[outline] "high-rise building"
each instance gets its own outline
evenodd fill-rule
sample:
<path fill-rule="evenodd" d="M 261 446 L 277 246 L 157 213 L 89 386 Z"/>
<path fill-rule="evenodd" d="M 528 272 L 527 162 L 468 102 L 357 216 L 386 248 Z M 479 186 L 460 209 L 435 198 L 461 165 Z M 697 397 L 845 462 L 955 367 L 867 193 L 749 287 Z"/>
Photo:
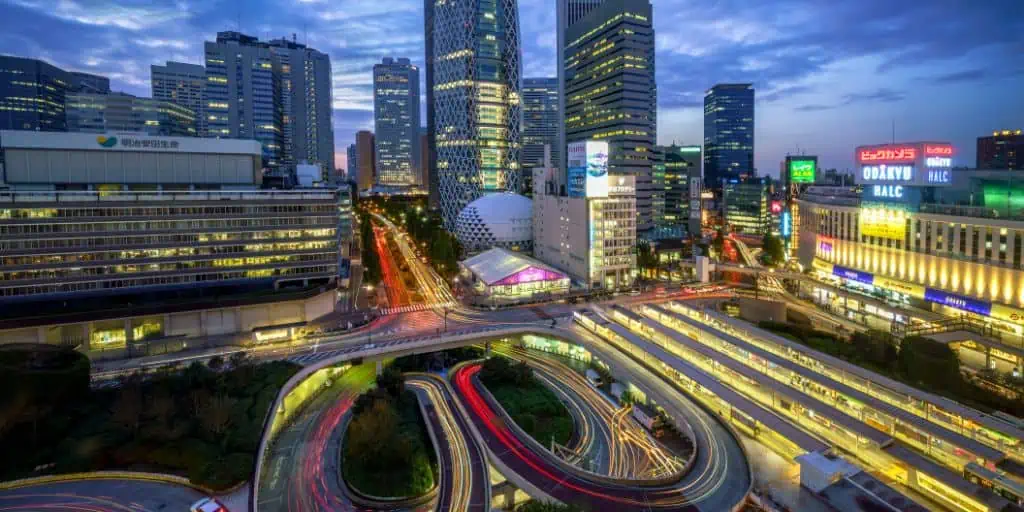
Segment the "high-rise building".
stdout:
<path fill-rule="evenodd" d="M 283 162 L 290 167 L 302 162 L 319 165 L 322 169 L 330 173 L 334 167 L 334 138 L 332 118 L 333 113 L 332 98 L 332 70 L 329 55 L 296 42 L 293 35 L 292 41 L 284 38 L 271 40 L 268 44 L 280 67 L 280 85 L 282 116 Z"/>
<path fill-rule="evenodd" d="M 205 49 L 207 83 L 205 111 L 208 137 L 251 138 L 260 141 L 264 149 L 264 163 L 267 167 L 292 169 L 298 163 L 304 161 L 333 170 L 334 154 L 331 96 L 331 66 L 327 55 L 291 40 L 277 39 L 267 42 L 236 32 L 218 32 L 216 42 L 206 42 Z"/>
<path fill-rule="evenodd" d="M 0 55 L 0 129 L 44 131 L 66 131 L 65 96 L 72 83 L 71 74 L 42 60 Z"/>
<path fill-rule="evenodd" d="M 281 101 L 281 73 L 279 60 L 266 44 L 254 37 L 231 31 L 217 33 L 216 42 L 205 42 L 205 61 L 207 77 L 205 113 L 207 117 L 208 137 L 254 139 L 261 143 L 263 150 L 263 165 L 272 168 L 280 167 L 283 163 L 283 111 Z"/>
<path fill-rule="evenodd" d="M 193 111 L 196 117 L 196 130 L 199 136 L 207 137 L 207 122 L 204 105 L 205 101 L 206 75 L 206 69 L 201 65 L 167 61 L 165 66 L 151 65 L 151 83 L 152 99 L 166 101 Z"/>
<path fill-rule="evenodd" d="M 980 169 L 991 169 L 1024 170 L 1024 136 L 1021 129 L 1007 130 L 994 131 L 992 136 L 978 137 L 977 142 L 976 167 Z"/>
<path fill-rule="evenodd" d="M 466 0 L 458 2 L 438 2 L 432 8 L 432 68 L 428 88 L 433 90 L 433 132 L 441 207 L 445 228 L 453 231 L 456 218 L 464 207 L 484 194 L 503 191 L 518 191 L 521 143 L 522 110 L 520 94 L 521 58 L 517 0 Z"/>
<path fill-rule="evenodd" d="M 418 181 L 421 187 L 429 189 L 429 183 L 431 178 L 429 164 L 430 154 L 429 145 L 429 135 L 426 128 L 421 127 L 419 130 L 419 136 Z"/>
<path fill-rule="evenodd" d="M 420 123 L 419 108 L 419 69 L 406 58 L 395 59 L 387 57 L 373 67 L 375 139 L 376 147 L 376 184 L 390 186 L 410 186 L 418 183 L 417 168 Z"/>
<path fill-rule="evenodd" d="M 723 200 L 724 220 L 736 232 L 760 236 L 770 232 L 771 224 L 770 201 L 770 192 L 771 181 L 766 177 L 760 178 L 747 178 L 731 179 L 723 183 Z"/>
<path fill-rule="evenodd" d="M 717 84 L 705 93 L 704 104 L 704 174 L 705 182 L 709 188 L 720 189 L 722 180 L 754 176 L 754 89 L 752 84 Z"/>
<path fill-rule="evenodd" d="M 566 60 L 565 50 L 566 46 L 566 30 L 581 19 L 593 9 L 601 4 L 605 0 L 558 0 L 556 7 L 557 56 L 556 65 L 558 88 L 558 113 L 564 113 L 566 108 L 566 85 L 564 64 Z M 559 122 L 556 145 L 558 151 L 559 158 L 551 162 L 555 167 L 564 171 L 566 165 L 564 153 L 568 143 L 566 136 L 564 122 Z"/>
<path fill-rule="evenodd" d="M 67 93 L 65 106 L 68 131 L 94 133 L 122 132 L 143 133 L 153 136 L 197 136 L 195 112 L 173 103 L 149 98 L 141 98 L 126 94 Z"/>
<path fill-rule="evenodd" d="M 357 174 L 356 180 L 358 193 L 371 189 L 375 181 L 375 136 L 372 132 L 366 131 L 360 131 L 356 133 L 355 154 Z"/>
<path fill-rule="evenodd" d="M 566 141 L 570 144 L 578 141 L 603 140 L 609 143 L 609 173 L 613 176 L 633 176 L 636 183 L 638 221 L 637 232 L 643 232 L 653 228 L 653 162 L 651 153 L 656 141 L 655 37 L 652 22 L 652 6 L 648 0 L 604 0 L 566 30 L 565 60 L 560 64 L 564 69 L 566 104 L 564 113 Z"/>
<path fill-rule="evenodd" d="M 110 84 L 110 79 L 104 76 L 80 72 L 70 72 L 71 83 L 70 90 L 74 92 L 84 93 L 107 94 L 111 93 Z"/>
<path fill-rule="evenodd" d="M 358 175 L 357 166 L 358 165 L 356 143 L 348 145 L 347 149 L 346 176 L 348 180 L 355 181 Z"/>
<path fill-rule="evenodd" d="M 545 146 L 550 146 L 551 164 L 558 164 L 561 152 L 557 141 L 562 120 L 559 109 L 558 78 L 524 78 L 523 83 L 522 97 L 523 105 L 523 123 L 521 163 L 525 176 L 530 174 L 532 168 L 549 165 L 545 162 Z"/>
<path fill-rule="evenodd" d="M 681 228 L 685 226 L 689 229 L 688 223 L 691 207 L 700 208 L 699 199 L 695 205 L 691 206 L 691 181 L 695 178 L 699 180 L 701 173 L 701 146 L 679 146 L 674 144 L 670 146 L 659 147 L 659 151 L 664 154 L 664 176 L 661 182 L 664 205 L 664 213 L 661 218 L 662 226 L 674 228 Z"/>
<path fill-rule="evenodd" d="M 425 69 L 426 123 L 426 160 L 421 162 L 426 178 L 425 184 L 428 191 L 428 207 L 434 209 L 440 208 L 439 178 L 437 164 L 435 125 L 433 77 L 434 61 L 434 6 L 435 0 L 424 0 Z"/>

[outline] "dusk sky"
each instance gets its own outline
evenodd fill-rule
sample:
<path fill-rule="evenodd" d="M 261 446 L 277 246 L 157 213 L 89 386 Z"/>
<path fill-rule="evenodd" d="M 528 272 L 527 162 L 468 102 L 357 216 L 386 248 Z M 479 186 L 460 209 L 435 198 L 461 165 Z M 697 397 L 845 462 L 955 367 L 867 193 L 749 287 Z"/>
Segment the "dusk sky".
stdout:
<path fill-rule="evenodd" d="M 760 172 L 775 174 L 786 153 L 819 154 L 822 167 L 851 168 L 854 145 L 890 141 L 894 120 L 897 140 L 951 141 L 958 147 L 956 165 L 973 165 L 975 137 L 1002 128 L 1024 128 L 1024 8 L 1019 0 L 654 0 L 659 97 L 658 142 L 701 143 L 703 90 L 718 82 L 754 82 L 756 89 L 756 163 Z M 114 89 L 149 97 L 149 66 L 169 60 L 203 63 L 203 41 L 214 40 L 217 30 L 240 30 L 263 39 L 297 34 L 298 40 L 331 55 L 334 75 L 334 122 L 339 166 L 344 167 L 344 153 L 358 129 L 372 129 L 371 67 L 384 56 L 407 57 L 423 65 L 423 0 L 0 0 L 0 53 L 40 58 L 64 68 L 108 75 Z M 555 0 L 519 0 L 525 77 L 555 76 Z"/>

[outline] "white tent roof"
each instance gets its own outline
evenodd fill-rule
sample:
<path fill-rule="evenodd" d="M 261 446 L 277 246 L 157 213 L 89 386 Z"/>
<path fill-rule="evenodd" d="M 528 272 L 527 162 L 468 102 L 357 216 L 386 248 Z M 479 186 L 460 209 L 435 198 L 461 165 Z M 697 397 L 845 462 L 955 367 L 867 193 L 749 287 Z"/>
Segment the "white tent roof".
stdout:
<path fill-rule="evenodd" d="M 496 247 L 463 261 L 462 265 L 484 282 L 489 285 L 493 284 L 505 278 L 531 267 L 543 269 L 550 272 L 556 273 L 568 279 L 565 273 L 539 261 L 519 253 Z"/>

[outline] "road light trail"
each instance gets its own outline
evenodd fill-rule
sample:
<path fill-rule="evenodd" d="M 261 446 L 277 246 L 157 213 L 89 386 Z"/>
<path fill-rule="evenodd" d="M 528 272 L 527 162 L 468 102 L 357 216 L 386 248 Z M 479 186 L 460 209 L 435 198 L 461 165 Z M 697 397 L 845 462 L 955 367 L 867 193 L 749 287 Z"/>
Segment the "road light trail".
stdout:
<path fill-rule="evenodd" d="M 415 391 L 425 403 L 430 403 L 434 416 L 428 420 L 433 420 L 440 428 L 443 439 L 439 439 L 441 454 L 440 468 L 441 484 L 436 511 L 468 512 L 487 511 L 490 505 L 489 478 L 487 462 L 482 450 L 469 431 L 464 418 L 454 413 L 451 404 L 451 397 L 444 381 L 436 377 L 415 375 L 406 378 L 407 385 Z"/>

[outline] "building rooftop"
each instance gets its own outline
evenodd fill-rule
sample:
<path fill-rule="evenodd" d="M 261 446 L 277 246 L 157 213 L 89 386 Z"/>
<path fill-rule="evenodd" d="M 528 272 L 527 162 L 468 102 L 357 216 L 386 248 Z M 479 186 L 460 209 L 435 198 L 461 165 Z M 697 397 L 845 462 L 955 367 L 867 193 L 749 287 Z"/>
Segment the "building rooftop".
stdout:
<path fill-rule="evenodd" d="M 551 266 L 519 253 L 502 248 L 494 248 L 465 260 L 461 265 L 474 274 L 482 281 L 488 285 L 494 285 L 514 276 L 530 281 L 558 279 L 568 279 L 567 275 Z"/>

